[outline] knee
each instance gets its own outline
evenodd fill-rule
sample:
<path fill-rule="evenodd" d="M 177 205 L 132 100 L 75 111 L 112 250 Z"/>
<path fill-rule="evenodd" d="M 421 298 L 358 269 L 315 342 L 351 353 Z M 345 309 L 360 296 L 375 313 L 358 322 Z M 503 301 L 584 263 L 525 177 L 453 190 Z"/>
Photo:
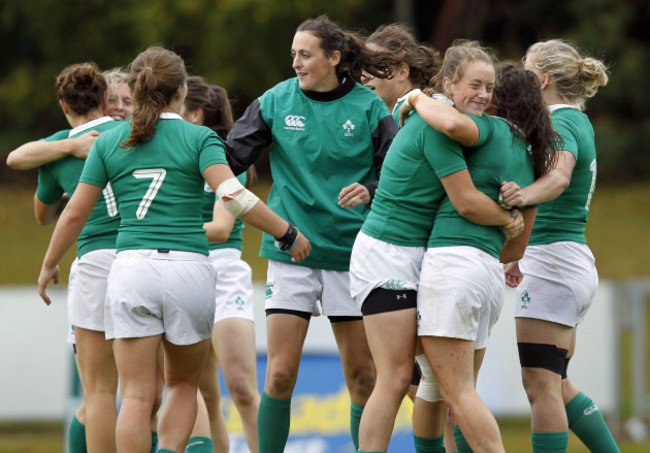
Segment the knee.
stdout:
<path fill-rule="evenodd" d="M 522 373 L 522 380 L 527 398 L 531 406 L 538 404 L 543 404 L 544 401 L 556 399 L 561 399 L 561 385 L 559 375 L 543 370 L 538 369 L 534 370 L 524 370 Z"/>
<path fill-rule="evenodd" d="M 365 399 L 369 398 L 375 385 L 376 377 L 375 370 L 371 367 L 361 369 L 353 370 L 351 377 L 350 389 L 350 393 Z M 408 384 L 410 383 L 410 376 L 404 391 L 405 393 L 408 388 Z"/>
<path fill-rule="evenodd" d="M 292 393 L 296 381 L 297 375 L 286 368 L 275 368 L 269 373 L 267 386 L 271 391 L 273 395 L 284 395 Z"/>
<path fill-rule="evenodd" d="M 245 407 L 253 405 L 255 401 L 255 393 L 250 385 L 243 378 L 227 383 L 227 385 L 231 398 L 237 407 Z"/>

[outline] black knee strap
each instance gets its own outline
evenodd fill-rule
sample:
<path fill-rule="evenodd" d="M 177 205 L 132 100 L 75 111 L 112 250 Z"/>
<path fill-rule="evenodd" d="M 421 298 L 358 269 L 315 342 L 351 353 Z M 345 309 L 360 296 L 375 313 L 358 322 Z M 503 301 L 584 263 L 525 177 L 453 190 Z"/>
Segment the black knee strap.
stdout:
<path fill-rule="evenodd" d="M 286 314 L 296 316 L 306 320 L 310 321 L 312 314 L 311 312 L 306 312 L 294 310 L 284 309 L 266 309 L 265 312 L 267 317 L 273 314 Z"/>
<path fill-rule="evenodd" d="M 567 372 L 570 359 L 571 358 L 565 358 L 564 361 L 564 363 L 561 374 L 562 379 L 566 379 L 568 377 Z"/>
<path fill-rule="evenodd" d="M 418 362 L 417 361 L 414 363 L 414 367 L 412 377 L 411 385 L 415 385 L 415 386 L 419 385 L 421 379 L 421 375 L 422 375 L 420 366 Z"/>
<path fill-rule="evenodd" d="M 380 313 L 415 308 L 417 307 L 417 291 L 413 290 L 391 290 L 383 288 L 377 288 L 372 290 L 362 304 L 361 311 L 364 316 Z"/>
<path fill-rule="evenodd" d="M 518 348 L 521 367 L 540 368 L 546 369 L 562 376 L 562 373 L 564 368 L 565 360 L 568 350 L 559 348 L 554 345 L 549 344 L 527 343 L 518 343 Z"/>

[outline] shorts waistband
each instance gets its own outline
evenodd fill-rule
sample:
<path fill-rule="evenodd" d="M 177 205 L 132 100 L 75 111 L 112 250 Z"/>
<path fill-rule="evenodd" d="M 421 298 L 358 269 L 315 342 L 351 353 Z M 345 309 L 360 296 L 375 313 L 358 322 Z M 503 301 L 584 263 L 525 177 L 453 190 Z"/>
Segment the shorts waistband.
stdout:
<path fill-rule="evenodd" d="M 208 261 L 208 256 L 197 252 L 181 251 L 165 249 L 133 249 L 131 250 L 125 250 L 117 252 L 117 258 L 123 258 L 134 257 L 155 259 L 168 260 L 202 261 Z"/>

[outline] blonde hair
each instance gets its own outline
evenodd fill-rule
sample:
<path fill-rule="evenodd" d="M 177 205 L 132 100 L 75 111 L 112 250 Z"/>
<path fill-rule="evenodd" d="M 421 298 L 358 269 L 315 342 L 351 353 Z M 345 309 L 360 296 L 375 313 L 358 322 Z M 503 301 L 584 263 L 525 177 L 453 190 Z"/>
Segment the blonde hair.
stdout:
<path fill-rule="evenodd" d="M 490 50 L 482 46 L 477 41 L 461 40 L 455 40 L 445 53 L 440 71 L 431 80 L 430 85 L 437 92 L 442 93 L 442 82 L 446 77 L 453 83 L 457 82 L 461 79 L 468 64 L 478 62 L 483 62 L 493 67 L 495 60 Z"/>
<path fill-rule="evenodd" d="M 567 101 L 567 103 L 578 105 L 580 109 L 584 109 L 586 99 L 594 96 L 597 92 L 599 87 L 604 86 L 608 83 L 608 68 L 602 61 L 589 57 L 582 57 L 573 46 L 559 39 L 550 40 L 536 43 L 529 47 L 523 61 L 528 61 L 536 69 L 544 75 L 548 75 L 558 94 Z"/>
<path fill-rule="evenodd" d="M 124 70 L 120 67 L 116 67 L 109 70 L 104 71 L 103 74 L 108 84 L 109 88 L 116 84 L 123 83 L 128 83 L 129 74 Z"/>

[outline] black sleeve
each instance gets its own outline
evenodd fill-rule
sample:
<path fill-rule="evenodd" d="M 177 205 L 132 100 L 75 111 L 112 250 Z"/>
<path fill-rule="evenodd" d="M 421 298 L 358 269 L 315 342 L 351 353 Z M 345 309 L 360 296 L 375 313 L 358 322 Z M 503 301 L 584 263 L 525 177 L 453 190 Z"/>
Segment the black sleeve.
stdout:
<path fill-rule="evenodd" d="M 226 156 L 229 164 L 234 174 L 239 175 L 245 171 L 255 162 L 262 152 L 272 141 L 272 136 L 271 131 L 263 119 L 259 101 L 255 100 L 249 106 L 244 113 L 241 118 L 236 121 L 232 129 L 228 134 L 224 144 L 226 151 Z"/>
<path fill-rule="evenodd" d="M 393 139 L 399 130 L 393 117 L 389 115 L 383 118 L 379 123 L 372 135 L 374 150 L 374 163 L 379 180 L 384 159 Z M 371 200 L 371 203 L 378 185 L 378 180 L 365 185 L 369 192 Z"/>

